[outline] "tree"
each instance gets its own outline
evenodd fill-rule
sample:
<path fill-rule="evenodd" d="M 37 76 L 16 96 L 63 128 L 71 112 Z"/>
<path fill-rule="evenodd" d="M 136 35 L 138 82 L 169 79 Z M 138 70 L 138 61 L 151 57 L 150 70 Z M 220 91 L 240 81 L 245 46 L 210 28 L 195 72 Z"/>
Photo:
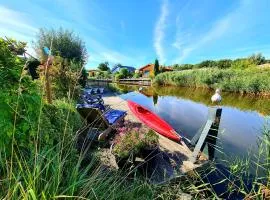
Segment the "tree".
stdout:
<path fill-rule="evenodd" d="M 159 72 L 159 63 L 157 59 L 155 60 L 154 69 L 154 75 L 155 77 L 158 73 L 159 75 L 160 70 Z"/>
<path fill-rule="evenodd" d="M 85 44 L 78 36 L 74 35 L 72 31 L 66 30 L 61 28 L 57 30 L 53 29 L 40 29 L 40 30 L 37 36 L 37 42 L 35 43 L 36 51 L 39 56 L 44 67 L 43 71 L 44 73 L 46 85 L 46 94 L 49 102 L 51 102 L 51 88 L 50 84 L 53 83 L 54 97 L 58 98 L 67 96 L 75 98 L 77 93 L 79 90 L 78 82 L 84 87 L 86 83 L 86 75 L 84 65 L 87 59 L 87 53 Z M 54 59 L 51 59 L 53 57 L 48 57 L 48 52 L 46 52 L 45 48 L 51 51 Z M 49 58 L 51 61 L 48 67 L 46 62 Z"/>
<path fill-rule="evenodd" d="M 47 57 L 44 53 L 44 47 L 46 47 L 50 48 L 52 41 L 52 45 L 51 52 L 52 50 L 52 55 L 59 56 L 67 60 L 68 62 L 73 61 L 80 63 L 85 64 L 87 60 L 87 52 L 85 44 L 82 40 L 71 31 L 62 29 L 62 28 L 57 29 L 59 30 L 51 29 L 40 29 L 38 34 L 37 37 L 37 41 L 35 45 L 38 56 L 39 55 L 44 58 L 44 56 Z"/>
<path fill-rule="evenodd" d="M 79 79 L 79 84 L 83 87 L 87 86 L 86 85 L 88 74 L 85 68 L 83 68 L 81 74 L 80 78 Z"/>
<path fill-rule="evenodd" d="M 264 64 L 266 63 L 266 60 L 264 56 L 260 53 L 256 54 L 254 54 L 249 57 L 250 61 L 253 63 L 257 65 Z"/>
<path fill-rule="evenodd" d="M 103 62 L 105 63 L 100 63 L 98 67 L 99 70 L 102 71 L 106 71 L 110 70 L 108 66 L 109 66 L 109 63 L 107 62 Z"/>
<path fill-rule="evenodd" d="M 232 60 L 228 59 L 221 59 L 223 60 L 218 60 L 217 63 L 217 67 L 223 69 L 230 68 L 232 65 Z"/>
<path fill-rule="evenodd" d="M 124 75 L 123 76 L 123 78 L 127 78 L 129 74 L 129 72 L 127 68 L 121 68 L 120 70 L 120 74 Z"/>
<path fill-rule="evenodd" d="M 115 67 L 121 67 L 122 65 L 123 64 L 119 63 L 114 66 Z"/>
<path fill-rule="evenodd" d="M 216 66 L 216 62 L 211 60 L 204 60 L 206 61 L 202 61 L 201 63 L 195 65 L 196 68 L 208 68 L 215 67 Z"/>

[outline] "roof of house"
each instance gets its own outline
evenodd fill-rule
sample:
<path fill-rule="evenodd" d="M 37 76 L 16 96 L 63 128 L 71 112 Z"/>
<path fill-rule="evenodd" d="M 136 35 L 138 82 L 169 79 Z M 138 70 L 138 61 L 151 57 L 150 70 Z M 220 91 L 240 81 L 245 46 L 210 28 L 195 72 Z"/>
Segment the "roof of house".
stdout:
<path fill-rule="evenodd" d="M 155 65 L 153 64 L 148 64 L 144 66 L 140 68 L 139 67 L 139 71 L 140 71 L 148 67 L 153 66 Z"/>
<path fill-rule="evenodd" d="M 130 66 L 116 66 L 114 67 L 113 67 L 111 71 L 113 71 L 117 69 L 118 68 L 127 68 L 129 70 L 135 70 L 135 68 Z"/>
<path fill-rule="evenodd" d="M 155 65 L 153 64 L 148 64 L 138 69 L 139 71 L 143 70 L 148 67 L 152 67 Z M 170 67 L 166 66 L 159 66 L 168 71 L 172 71 L 174 70 Z"/>

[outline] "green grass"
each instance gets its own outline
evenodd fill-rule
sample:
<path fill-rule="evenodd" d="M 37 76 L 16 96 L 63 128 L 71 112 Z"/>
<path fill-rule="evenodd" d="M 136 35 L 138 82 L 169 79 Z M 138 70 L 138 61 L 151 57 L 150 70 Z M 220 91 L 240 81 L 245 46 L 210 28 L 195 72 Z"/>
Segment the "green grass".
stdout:
<path fill-rule="evenodd" d="M 168 72 L 162 73 L 155 77 L 154 84 L 161 85 L 171 85 L 180 86 L 195 87 L 216 88 L 220 88 L 225 91 L 245 93 L 251 94 L 270 95 L 270 70 L 266 68 L 264 69 L 259 69 L 255 67 L 254 68 L 244 69 L 231 69 L 233 68 L 225 69 L 212 68 L 198 69 L 186 70 L 182 71 Z"/>

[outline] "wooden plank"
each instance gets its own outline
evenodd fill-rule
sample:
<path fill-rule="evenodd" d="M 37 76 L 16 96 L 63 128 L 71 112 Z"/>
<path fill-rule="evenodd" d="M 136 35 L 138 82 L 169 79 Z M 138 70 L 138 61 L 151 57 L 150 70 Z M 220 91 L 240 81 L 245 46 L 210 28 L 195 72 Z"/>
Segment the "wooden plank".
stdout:
<path fill-rule="evenodd" d="M 211 120 L 207 120 L 207 122 L 198 141 L 198 142 L 195 147 L 191 157 L 190 160 L 190 161 L 194 163 L 195 162 L 196 162 L 198 155 L 201 150 L 202 145 L 203 147 L 203 143 L 204 143 L 210 129 L 212 125 L 213 121 Z"/>

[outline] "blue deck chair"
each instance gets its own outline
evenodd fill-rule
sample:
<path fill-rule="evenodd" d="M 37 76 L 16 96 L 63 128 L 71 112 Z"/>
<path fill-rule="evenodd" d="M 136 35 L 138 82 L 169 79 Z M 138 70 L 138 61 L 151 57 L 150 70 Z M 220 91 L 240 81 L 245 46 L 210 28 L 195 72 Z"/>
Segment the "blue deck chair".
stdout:
<path fill-rule="evenodd" d="M 126 111 L 110 109 L 105 109 L 104 105 L 100 104 L 95 104 L 91 105 L 85 104 L 77 104 L 77 109 L 79 113 L 83 118 L 86 122 L 88 130 L 89 129 L 97 128 L 101 131 L 98 137 L 98 140 L 105 140 L 108 135 L 117 125 L 118 124 L 123 121 L 127 113 Z"/>
<path fill-rule="evenodd" d="M 82 99 L 83 103 L 92 104 L 97 104 L 95 103 L 104 104 L 104 100 L 103 100 L 101 95 L 92 95 L 88 93 L 83 93 L 81 96 L 81 101 Z"/>
<path fill-rule="evenodd" d="M 96 94 L 103 94 L 104 92 L 104 88 L 97 88 L 96 92 L 98 93 Z"/>

